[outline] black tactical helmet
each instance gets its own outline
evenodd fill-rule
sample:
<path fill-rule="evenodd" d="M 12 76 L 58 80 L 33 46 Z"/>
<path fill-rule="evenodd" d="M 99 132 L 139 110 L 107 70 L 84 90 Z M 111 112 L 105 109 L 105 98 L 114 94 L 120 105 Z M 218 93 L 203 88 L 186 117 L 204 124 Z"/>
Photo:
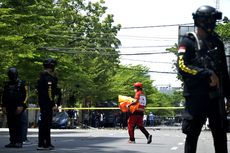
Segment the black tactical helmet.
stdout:
<path fill-rule="evenodd" d="M 200 7 L 199 7 L 196 12 L 192 14 L 193 16 L 194 21 L 195 25 L 195 26 L 200 27 L 209 33 L 211 33 L 214 29 L 216 25 L 216 20 L 218 20 L 222 19 L 222 13 L 218 11 L 213 7 L 205 5 Z"/>
<path fill-rule="evenodd" d="M 14 67 L 12 67 L 8 69 L 8 74 L 7 72 L 9 80 L 14 81 L 16 81 L 18 78 L 18 72 L 16 68 Z"/>
<path fill-rule="evenodd" d="M 47 58 L 49 59 L 46 59 L 43 63 L 44 68 L 49 68 L 54 69 L 57 64 L 56 60 L 52 58 Z"/>

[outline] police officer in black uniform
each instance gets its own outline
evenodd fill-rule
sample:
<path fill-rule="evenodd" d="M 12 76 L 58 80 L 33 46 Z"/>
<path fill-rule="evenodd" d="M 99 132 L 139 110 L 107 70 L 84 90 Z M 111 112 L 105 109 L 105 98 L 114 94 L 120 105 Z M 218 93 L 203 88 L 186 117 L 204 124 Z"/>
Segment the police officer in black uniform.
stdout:
<path fill-rule="evenodd" d="M 44 70 L 45 71 L 41 72 L 40 77 L 37 83 L 38 97 L 39 104 L 40 110 L 39 134 L 38 137 L 39 137 L 38 146 L 37 150 L 50 150 L 54 149 L 54 147 L 51 143 L 51 135 L 50 131 L 52 123 L 53 110 L 55 112 L 60 105 L 61 98 L 60 100 L 60 97 L 56 105 L 55 102 L 55 95 L 60 94 L 60 90 L 57 86 L 58 80 L 56 76 L 54 71 L 57 64 L 56 60 L 52 59 L 53 58 L 48 58 L 43 62 Z"/>
<path fill-rule="evenodd" d="M 7 81 L 4 87 L 4 89 L 2 99 L 2 103 L 3 110 L 7 115 L 7 121 L 9 130 L 10 138 L 10 143 L 4 146 L 7 148 L 21 148 L 22 146 L 23 139 L 22 138 L 22 132 L 23 128 L 21 123 L 23 118 L 23 114 L 26 108 L 26 105 L 27 93 L 25 81 L 19 79 L 17 69 L 14 67 L 12 67 L 8 69 L 8 75 L 9 81 Z"/>
<path fill-rule="evenodd" d="M 179 45 L 178 54 L 178 71 L 182 77 L 184 85 L 185 109 L 183 116 L 182 130 L 186 135 L 186 139 L 184 151 L 186 153 L 195 153 L 196 151 L 198 139 L 203 125 L 208 117 L 210 127 L 214 141 L 215 153 L 227 153 L 226 116 L 226 103 L 229 109 L 230 99 L 230 83 L 225 54 L 224 45 L 219 36 L 213 31 L 216 25 L 216 21 L 222 19 L 222 13 L 210 6 L 205 5 L 198 8 L 196 12 L 192 15 L 197 28 L 195 33 L 192 32 L 187 34 L 182 40 Z"/>

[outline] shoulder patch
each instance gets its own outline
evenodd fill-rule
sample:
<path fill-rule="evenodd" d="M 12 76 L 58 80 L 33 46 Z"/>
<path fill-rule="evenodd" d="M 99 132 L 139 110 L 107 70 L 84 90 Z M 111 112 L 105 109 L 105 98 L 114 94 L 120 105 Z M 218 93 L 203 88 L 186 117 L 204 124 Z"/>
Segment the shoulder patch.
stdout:
<path fill-rule="evenodd" d="M 180 46 L 178 50 L 178 53 L 185 53 L 186 51 L 186 47 L 184 46 Z"/>

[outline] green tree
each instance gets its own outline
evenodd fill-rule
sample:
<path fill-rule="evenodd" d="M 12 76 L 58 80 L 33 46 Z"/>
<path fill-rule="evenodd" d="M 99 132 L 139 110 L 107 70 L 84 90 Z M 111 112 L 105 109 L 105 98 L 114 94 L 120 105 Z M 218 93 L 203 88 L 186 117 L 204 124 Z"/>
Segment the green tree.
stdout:
<path fill-rule="evenodd" d="M 106 10 L 107 9 L 104 5 L 103 7 L 104 1 L 93 3 L 83 3 L 84 1 L 65 0 L 67 1 L 60 1 L 59 6 L 66 11 L 63 15 L 63 20 L 65 24 L 69 27 L 70 35 L 69 41 L 64 48 L 59 46 L 58 50 L 71 55 L 71 59 L 70 64 L 67 68 L 66 71 L 74 74 L 67 75 L 63 75 L 62 79 L 63 78 L 67 78 L 68 80 L 72 80 L 69 84 L 68 88 L 73 84 L 72 82 L 76 82 L 74 86 L 78 85 L 77 91 L 80 95 L 79 96 L 84 99 L 84 98 L 89 97 L 94 101 L 103 101 L 108 98 L 109 84 L 109 78 L 115 73 L 114 68 L 118 66 L 118 59 L 119 55 L 116 49 L 120 45 L 120 41 L 116 38 L 117 32 L 120 28 L 121 25 L 113 26 L 113 16 L 109 14 L 105 16 Z M 67 69 L 75 71 L 68 71 Z M 75 87 L 71 88 L 74 90 Z M 76 77 L 71 77 L 74 75 Z"/>
<path fill-rule="evenodd" d="M 34 75 L 38 75 L 38 73 L 41 69 L 41 62 L 46 55 L 44 53 L 40 53 L 37 49 L 55 43 L 61 43 L 57 40 L 49 36 L 49 33 L 57 30 L 56 26 L 58 22 L 58 10 L 56 10 L 52 1 L 37 1 L 33 0 L 29 1 L 15 1 L 8 0 L 1 2 L 0 11 L 0 33 L 1 33 L 0 37 L 1 67 L 1 71 L 5 71 L 9 66 L 16 66 L 27 81 L 34 82 Z"/>
<path fill-rule="evenodd" d="M 42 62 L 47 57 L 52 57 L 58 60 L 58 65 L 57 70 L 65 100 L 70 96 L 77 93 L 77 100 L 81 101 L 86 97 L 90 97 L 95 100 L 105 99 L 108 92 L 108 82 L 110 77 L 115 73 L 114 68 L 118 66 L 118 53 L 116 49 L 121 42 L 116 38 L 117 32 L 121 25 L 113 26 L 113 16 L 105 13 L 107 8 L 103 6 L 104 1 L 92 3 L 84 0 L 66 0 L 54 2 L 46 0 L 44 1 L 37 0 L 25 1 L 20 0 L 18 1 L 6 0 L 1 2 L 0 9 L 0 47 L 1 61 L 0 76 L 2 82 L 6 76 L 5 71 L 10 66 L 16 66 L 23 78 L 28 81 L 34 86 L 39 72 L 42 70 Z"/>
<path fill-rule="evenodd" d="M 142 82 L 144 87 L 145 88 L 143 88 L 146 95 L 149 95 L 156 91 L 156 89 L 152 86 L 152 82 L 153 82 L 150 78 L 149 74 L 148 73 L 148 68 L 141 65 L 131 66 L 133 65 L 120 65 L 116 70 L 116 74 L 111 78 L 110 83 L 111 89 L 110 87 L 111 93 L 113 95 L 109 96 L 112 97 L 117 100 L 117 96 L 120 95 L 132 96 L 134 95 L 134 91 L 133 84 L 136 82 Z"/>
<path fill-rule="evenodd" d="M 228 18 L 226 16 L 224 19 L 224 23 L 222 23 L 218 24 L 216 30 L 219 35 L 220 35 L 223 40 L 227 42 L 230 41 L 230 22 Z"/>

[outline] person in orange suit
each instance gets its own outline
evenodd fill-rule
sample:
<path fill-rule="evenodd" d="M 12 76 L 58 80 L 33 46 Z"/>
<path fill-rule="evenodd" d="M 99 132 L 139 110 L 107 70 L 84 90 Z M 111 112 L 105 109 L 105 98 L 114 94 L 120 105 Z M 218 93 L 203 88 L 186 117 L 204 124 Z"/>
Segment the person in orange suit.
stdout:
<path fill-rule="evenodd" d="M 135 99 L 132 103 L 127 106 L 129 108 L 133 105 L 138 105 L 137 109 L 132 113 L 130 113 L 130 115 L 128 119 L 128 123 L 129 143 L 135 143 L 134 130 L 136 126 L 138 127 L 145 136 L 147 140 L 147 144 L 150 144 L 152 141 L 152 135 L 150 135 L 148 131 L 145 128 L 143 124 L 143 117 L 145 109 L 146 103 L 146 98 L 142 90 L 143 86 L 141 82 L 137 82 L 133 84 L 134 88 L 135 94 L 134 100 Z"/>

